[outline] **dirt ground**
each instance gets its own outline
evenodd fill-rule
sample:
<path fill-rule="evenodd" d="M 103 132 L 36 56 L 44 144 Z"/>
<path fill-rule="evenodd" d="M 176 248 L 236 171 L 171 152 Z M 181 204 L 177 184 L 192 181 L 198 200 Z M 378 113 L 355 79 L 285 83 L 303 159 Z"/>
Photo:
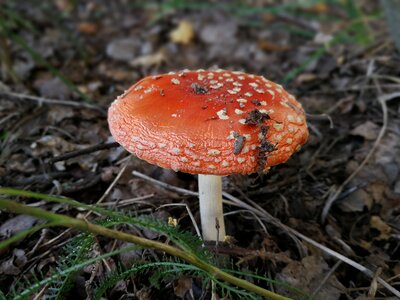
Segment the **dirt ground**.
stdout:
<path fill-rule="evenodd" d="M 300 101 L 308 114 L 310 136 L 306 145 L 285 164 L 273 167 L 268 174 L 234 175 L 223 178 L 224 191 L 250 205 L 261 214 L 257 216 L 249 210 L 225 204 L 227 233 L 235 240 L 215 251 L 241 269 L 282 281 L 300 289 L 316 299 L 397 299 L 392 292 L 380 283 L 381 278 L 393 289 L 400 289 L 400 56 L 389 36 L 378 1 L 358 1 L 359 10 L 352 15 L 342 0 L 300 5 L 291 1 L 192 2 L 182 1 L 147 2 L 87 0 L 83 1 L 58 0 L 54 1 L 0 1 L 0 186 L 66 196 L 90 204 L 101 200 L 103 204 L 131 211 L 135 215 L 147 214 L 164 221 L 174 217 L 183 230 L 196 233 L 185 206 L 161 206 L 166 204 L 185 203 L 199 224 L 198 199 L 155 185 L 145 178 L 131 175 L 136 171 L 172 186 L 197 191 L 197 176 L 159 168 L 134 157 L 122 148 L 104 144 L 113 142 L 107 124 L 107 108 L 113 100 L 143 76 L 185 69 L 226 69 L 258 74 L 281 84 Z M 0 291 L 11 297 L 11 289 L 20 290 L 22 278 L 49 276 L 65 253 L 65 246 L 78 232 L 57 228 L 46 228 L 0 252 Z M 208 299 L 211 290 L 190 274 L 162 282 L 160 287 L 151 286 L 146 273 L 132 276 L 108 288 L 102 299 Z M 91 299 L 91 290 L 118 265 L 126 265 L 141 259 L 162 259 L 162 252 L 143 252 L 114 257 L 100 264 L 95 273 L 87 267 L 77 273 L 66 299 Z M 0 238 L 5 239 L 38 223 L 36 218 L 4 212 L 0 213 Z M 21 197 L 20 201 L 55 212 L 75 216 L 84 212 L 64 206 Z M 92 255 L 123 247 L 123 243 L 100 238 Z M 134 233 L 155 240 L 163 239 L 150 231 L 136 228 Z M 46 299 L 48 285 L 28 299 Z M 55 157 L 73 151 L 81 151 L 77 156 L 54 161 Z M 281 287 L 272 284 L 266 287 L 289 296 Z M 87 147 L 98 147 L 99 151 L 81 152 Z M 353 261 L 367 269 L 360 270 L 350 265 Z M 295 233 L 309 237 L 311 243 Z M 88 219 L 96 221 L 97 216 L 93 214 Z M 323 246 L 336 252 L 324 251 Z"/>

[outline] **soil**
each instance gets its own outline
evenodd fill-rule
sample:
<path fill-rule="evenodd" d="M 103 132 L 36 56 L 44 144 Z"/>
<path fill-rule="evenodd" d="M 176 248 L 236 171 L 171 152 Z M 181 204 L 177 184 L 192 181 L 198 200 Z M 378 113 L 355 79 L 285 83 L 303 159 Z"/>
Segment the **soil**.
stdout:
<path fill-rule="evenodd" d="M 359 1 L 369 40 L 360 39 L 352 18 L 338 0 L 314 5 L 290 7 L 289 1 L 206 2 L 202 3 L 173 1 L 143 3 L 126 1 L 0 1 L 0 186 L 70 197 L 91 205 L 101 200 L 106 207 L 128 210 L 135 215 L 150 215 L 164 222 L 171 216 L 183 230 L 196 233 L 185 206 L 162 206 L 175 203 L 186 204 L 199 225 L 198 198 L 159 187 L 144 179 L 131 175 L 134 170 L 172 186 L 197 191 L 197 176 L 159 168 L 134 157 L 113 142 L 108 129 L 106 111 L 111 102 L 142 77 L 179 70 L 224 68 L 262 75 L 281 84 L 301 102 L 308 115 L 310 134 L 309 142 L 285 164 L 274 167 L 266 174 L 234 175 L 223 178 L 224 191 L 253 207 L 259 214 L 226 204 L 226 229 L 231 239 L 229 246 L 221 245 L 211 251 L 238 268 L 285 282 L 319 299 L 395 299 L 394 294 L 377 282 L 377 275 L 395 289 L 400 289 L 400 56 L 388 33 L 383 15 L 377 1 Z M 21 281 L 38 276 L 50 276 L 65 253 L 65 246 L 78 232 L 55 227 L 41 230 L 0 252 L 0 290 L 7 295 L 12 289 L 19 290 Z M 161 282 L 159 287 L 152 286 L 147 273 L 134 275 L 108 289 L 104 297 L 110 299 L 209 299 L 212 290 L 191 274 Z M 110 257 L 96 265 L 96 269 L 86 268 L 77 273 L 67 299 L 90 299 L 94 287 L 119 266 L 147 259 L 163 260 L 163 254 L 156 251 L 137 251 L 126 256 Z M 0 238 L 4 239 L 40 223 L 36 218 L 1 211 L 0 216 Z M 82 216 L 83 212 L 64 205 L 56 205 L 21 197 L 20 202 L 75 217 Z M 96 247 L 90 253 L 94 256 L 127 245 L 96 236 Z M 372 271 L 372 278 L 317 245 L 324 245 Z M 124 228 L 134 234 L 165 242 L 163 237 L 148 230 L 132 227 Z M 256 126 L 268 116 L 255 111 L 248 121 Z M 265 141 L 260 150 L 264 159 L 275 146 Z M 284 229 L 290 227 L 318 244 L 313 244 Z M 234 149 L 239 154 L 243 147 L 242 137 L 237 136 Z M 272 283 L 268 288 L 285 295 L 292 295 Z M 53 158 L 76 150 L 76 155 L 58 160 Z M 203 86 L 193 86 L 193 93 L 208 93 Z M 33 299 L 45 299 L 46 285 Z M 94 221 L 99 217 L 92 213 L 87 219 Z"/>

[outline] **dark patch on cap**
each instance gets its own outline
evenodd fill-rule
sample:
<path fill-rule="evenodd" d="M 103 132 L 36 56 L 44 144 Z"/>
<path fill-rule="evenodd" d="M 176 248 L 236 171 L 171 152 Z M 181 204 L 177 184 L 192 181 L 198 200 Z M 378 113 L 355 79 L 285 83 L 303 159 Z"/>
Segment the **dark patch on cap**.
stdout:
<path fill-rule="evenodd" d="M 271 119 L 269 115 L 265 113 L 261 113 L 259 110 L 255 109 L 248 113 L 248 117 L 245 119 L 245 123 L 248 124 L 252 124 L 256 125 L 263 124 L 261 123 L 265 120 Z"/>
<path fill-rule="evenodd" d="M 235 140 L 234 145 L 234 155 L 239 155 L 242 150 L 244 146 L 245 141 L 245 137 L 238 134 L 239 133 L 234 132 L 233 137 L 234 135 Z"/>
<path fill-rule="evenodd" d="M 258 153 L 258 166 L 260 171 L 263 171 L 268 155 L 268 153 L 275 151 L 276 149 L 275 145 L 268 141 L 266 138 L 269 128 L 269 126 L 263 125 L 260 126 L 260 131 L 262 135 L 262 137 L 260 145 L 258 148 L 259 152 Z"/>
<path fill-rule="evenodd" d="M 203 86 L 199 85 L 201 84 L 196 83 L 192 83 L 191 86 L 191 87 L 195 94 L 204 94 L 208 93 L 208 91 L 207 87 Z"/>

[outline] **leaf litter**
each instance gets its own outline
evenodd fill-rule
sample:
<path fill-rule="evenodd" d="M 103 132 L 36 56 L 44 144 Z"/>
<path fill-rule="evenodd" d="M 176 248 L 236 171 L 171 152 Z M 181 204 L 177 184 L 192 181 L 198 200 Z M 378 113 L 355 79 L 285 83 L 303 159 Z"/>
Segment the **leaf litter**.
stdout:
<path fill-rule="evenodd" d="M 387 102 L 389 127 L 372 157 L 358 174 L 344 189 L 330 210 L 327 224 L 320 224 L 320 213 L 332 188 L 339 186 L 361 164 L 377 137 L 382 124 L 382 114 L 377 98 L 380 94 L 392 94 L 400 89 L 398 82 L 400 60 L 387 36 L 380 45 L 361 46 L 356 44 L 333 43 L 337 34 L 349 25 L 350 20 L 343 18 L 344 8 L 333 5 L 309 7 L 306 13 L 342 16 L 334 22 L 314 16 L 315 20 L 300 17 L 306 8 L 297 8 L 298 18 L 257 14 L 247 16 L 221 10 L 175 10 L 160 15 L 153 9 L 123 7 L 121 3 L 110 6 L 104 1 L 91 1 L 79 8 L 71 1 L 58 1 L 54 10 L 62 22 L 44 21 L 48 7 L 22 2 L 11 7 L 33 26 L 39 28 L 45 22 L 46 30 L 40 33 L 10 26 L 21 37 L 98 105 L 106 110 L 112 100 L 143 76 L 187 68 L 225 68 L 259 74 L 281 83 L 287 74 L 295 70 L 293 80 L 285 83 L 285 87 L 301 101 L 306 111 L 312 114 L 328 113 L 335 123 L 331 130 L 326 122 L 309 119 L 311 134 L 309 143 L 285 165 L 278 166 L 263 176 L 254 175 L 245 177 L 236 175 L 224 179 L 224 190 L 240 198 L 252 200 L 276 217 L 311 238 L 346 255 L 375 271 L 380 267 L 383 278 L 394 278 L 399 275 L 400 181 L 400 126 L 398 98 Z M 64 82 L 8 38 L 12 70 L 21 81 L 15 83 L 1 72 L 0 91 L 4 92 L 0 98 L 0 185 L 71 196 L 85 203 L 95 203 L 118 174 L 128 154 L 120 148 L 112 148 L 80 156 L 50 165 L 47 161 L 56 156 L 111 140 L 104 115 L 87 108 L 65 107 L 28 100 L 11 101 L 6 92 L 13 92 L 80 103 L 81 99 Z M 346 266 L 334 269 L 335 260 L 303 242 L 308 254 L 301 256 L 295 243 L 273 226 L 267 226 L 268 235 L 253 217 L 241 213 L 227 216 L 227 230 L 236 241 L 228 255 L 242 270 L 249 269 L 262 276 L 266 274 L 300 288 L 319 299 L 356 298 L 366 296 L 371 282 Z M 199 217 L 196 197 L 183 196 L 154 186 L 129 174 L 135 170 L 172 185 L 191 190 L 196 190 L 196 178 L 191 175 L 165 171 L 132 157 L 126 170 L 104 201 L 110 203 L 151 195 L 149 199 L 134 201 L 127 207 L 135 214 L 157 215 L 164 223 L 170 217 L 176 219 L 181 228 L 195 233 L 185 208 L 177 206 L 158 207 L 167 203 L 179 202 L 187 204 L 198 223 Z M 173 282 L 163 282 L 161 290 L 150 286 L 147 273 L 126 281 L 120 281 L 110 289 L 110 295 L 133 294 L 140 299 L 200 298 L 205 292 L 194 276 L 177 277 Z M 38 269 L 48 273 L 55 265 L 55 259 L 66 254 L 55 244 L 51 254 L 34 252 L 24 257 L 31 244 L 23 240 L 0 256 L 0 284 L 2 291 L 18 276 Z M 121 262 L 124 266 L 148 257 L 163 258 L 158 252 L 135 251 L 99 263 L 93 277 L 90 268 L 74 282 L 77 287 L 85 287 L 86 296 L 92 294 L 94 284 L 99 282 Z M 34 218 L 1 213 L 0 218 L 0 231 L 2 239 L 33 226 L 38 221 Z M 101 239 L 96 254 L 125 245 Z M 385 20 L 371 20 L 372 34 L 379 38 Z M 131 232 L 154 239 L 163 239 L 158 234 L 133 227 Z M 375 295 L 390 298 L 390 292 L 378 287 Z M 49 239 L 55 238 L 61 233 L 61 229 L 52 229 Z M 376 64 L 373 74 L 367 73 L 371 60 Z M 77 211 L 59 206 L 67 214 L 76 215 Z M 322 46 L 327 46 L 325 50 L 306 63 Z M 243 148 L 238 140 L 234 150 L 239 153 Z M 29 238 L 43 245 L 38 234 Z M 25 263 L 35 257 L 35 263 Z"/>

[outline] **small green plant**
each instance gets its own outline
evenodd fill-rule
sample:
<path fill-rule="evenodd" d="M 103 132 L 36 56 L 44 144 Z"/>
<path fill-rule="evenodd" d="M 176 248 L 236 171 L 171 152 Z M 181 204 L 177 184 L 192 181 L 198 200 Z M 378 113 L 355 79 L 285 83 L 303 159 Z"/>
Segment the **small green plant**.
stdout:
<path fill-rule="evenodd" d="M 15 201 L 0 198 L 0 208 L 14 212 L 32 215 L 48 221 L 48 223 L 40 225 L 20 233 L 10 239 L 0 243 L 0 250 L 10 246 L 14 242 L 47 226 L 62 226 L 78 229 L 85 232 L 74 238 L 66 249 L 66 254 L 61 260 L 50 276 L 37 275 L 34 279 L 20 281 L 16 289 L 7 295 L 13 299 L 25 299 L 46 285 L 47 298 L 64 299 L 71 287 L 71 280 L 76 272 L 87 266 L 105 258 L 125 252 L 146 248 L 151 248 L 160 250 L 167 254 L 161 262 L 153 260 L 136 263 L 128 268 L 120 265 L 116 271 L 109 275 L 96 287 L 94 299 L 99 299 L 117 282 L 133 274 L 149 273 L 149 280 L 155 286 L 160 285 L 160 282 L 166 278 L 174 279 L 183 274 L 190 275 L 200 279 L 206 287 L 210 282 L 214 283 L 220 294 L 240 299 L 289 299 L 246 281 L 242 278 L 251 278 L 255 282 L 262 284 L 269 282 L 287 288 L 284 283 L 278 282 L 263 276 L 252 274 L 231 268 L 224 270 L 216 266 L 218 261 L 202 244 L 201 240 L 196 236 L 157 220 L 147 217 L 133 217 L 122 212 L 106 209 L 93 205 L 87 205 L 71 199 L 8 188 L 0 188 L 0 194 L 11 196 L 26 197 L 40 199 L 50 202 L 62 203 L 74 207 L 97 212 L 105 217 L 94 224 L 86 220 L 76 219 L 20 204 Z M 95 243 L 94 234 L 134 243 L 134 246 L 120 249 L 92 258 L 86 256 Z M 113 229 L 124 224 L 129 224 L 157 232 L 165 236 L 173 245 L 156 241 L 149 240 Z M 288 288 L 291 292 L 305 299 L 305 294 L 292 288 Z"/>

